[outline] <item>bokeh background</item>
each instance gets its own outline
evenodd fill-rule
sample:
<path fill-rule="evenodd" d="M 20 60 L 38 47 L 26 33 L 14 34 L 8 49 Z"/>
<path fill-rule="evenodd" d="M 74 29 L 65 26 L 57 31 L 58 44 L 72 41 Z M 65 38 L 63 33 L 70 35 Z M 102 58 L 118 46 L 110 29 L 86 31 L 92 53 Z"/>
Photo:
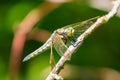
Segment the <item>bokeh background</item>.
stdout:
<path fill-rule="evenodd" d="M 105 0 L 105 2 L 101 0 L 16 0 L 1 0 L 0 3 L 0 80 L 45 80 L 46 76 L 48 75 L 50 71 L 49 56 L 50 50 L 45 51 L 43 54 L 37 56 L 26 62 L 22 63 L 22 59 L 27 55 L 45 43 L 45 41 L 49 38 L 53 31 L 66 25 L 81 21 L 97 16 L 101 16 L 106 14 L 110 9 L 113 6 L 111 0 Z M 98 28 L 87 38 L 86 39 L 83 44 L 75 53 L 72 57 L 71 60 L 66 63 L 64 68 L 60 74 L 61 75 L 66 79 L 64 80 L 120 80 L 120 72 L 119 74 L 120 68 L 120 22 L 119 15 L 114 17 L 109 21 Z M 60 56 L 55 52 L 57 51 L 53 50 L 56 62 L 60 59 Z M 104 3 L 105 5 L 102 4 Z"/>

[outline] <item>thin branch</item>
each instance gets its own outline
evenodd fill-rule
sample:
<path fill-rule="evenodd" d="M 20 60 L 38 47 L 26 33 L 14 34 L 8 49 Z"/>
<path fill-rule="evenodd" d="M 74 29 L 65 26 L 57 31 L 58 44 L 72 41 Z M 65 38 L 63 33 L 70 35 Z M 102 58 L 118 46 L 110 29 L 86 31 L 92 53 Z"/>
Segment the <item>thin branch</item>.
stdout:
<path fill-rule="evenodd" d="M 115 2 L 114 0 L 114 5 L 112 9 L 109 13 L 104 16 L 100 17 L 92 26 L 89 26 L 91 27 L 87 29 L 83 34 L 78 37 L 76 42 L 75 42 L 74 46 L 72 45 L 70 45 L 66 52 L 64 54 L 58 62 L 54 68 L 50 73 L 46 79 L 47 80 L 51 80 L 58 79 L 56 80 L 61 80 L 63 79 L 59 76 L 58 75 L 58 74 L 63 67 L 66 61 L 69 60 L 69 59 L 72 55 L 75 50 L 82 45 L 83 42 L 88 35 L 92 33 L 95 29 L 101 25 L 106 22 L 117 13 L 118 9 L 120 5 L 120 0 L 116 0 Z"/>

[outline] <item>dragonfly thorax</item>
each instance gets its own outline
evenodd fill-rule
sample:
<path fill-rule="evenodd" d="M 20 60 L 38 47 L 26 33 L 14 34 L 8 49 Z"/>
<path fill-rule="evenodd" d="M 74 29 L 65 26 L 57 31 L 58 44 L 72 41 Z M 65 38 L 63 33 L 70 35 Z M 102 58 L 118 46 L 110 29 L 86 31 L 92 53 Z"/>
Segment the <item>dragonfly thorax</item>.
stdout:
<path fill-rule="evenodd" d="M 62 28 L 57 30 L 57 33 L 62 36 L 68 38 L 69 36 L 69 38 L 74 36 L 74 29 L 71 27 L 67 28 Z"/>

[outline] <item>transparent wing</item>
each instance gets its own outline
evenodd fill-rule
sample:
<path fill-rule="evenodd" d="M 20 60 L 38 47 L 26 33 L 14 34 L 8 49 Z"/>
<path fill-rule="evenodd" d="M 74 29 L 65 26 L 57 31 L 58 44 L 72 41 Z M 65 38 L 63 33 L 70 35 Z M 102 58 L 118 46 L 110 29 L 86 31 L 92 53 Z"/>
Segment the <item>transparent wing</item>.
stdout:
<path fill-rule="evenodd" d="M 94 24 L 94 23 L 99 17 L 100 16 L 96 17 L 95 17 L 84 21 L 75 23 L 67 26 L 63 27 L 64 28 L 72 27 L 73 28 L 75 32 L 74 33 L 74 37 L 73 35 L 74 38 L 72 39 L 76 38 L 83 33 L 93 24 Z"/>
<path fill-rule="evenodd" d="M 62 56 L 68 48 L 63 41 L 60 36 L 61 35 L 56 34 L 53 41 L 53 45 L 55 49 L 60 56 Z"/>
<path fill-rule="evenodd" d="M 51 45 L 51 50 L 50 55 L 50 59 L 51 71 L 53 69 L 55 65 L 55 61 L 52 48 L 54 48 L 52 46 L 54 45 Z"/>
<path fill-rule="evenodd" d="M 93 23 L 94 25 L 94 22 L 100 17 L 94 17 L 96 18 L 92 18 L 81 22 L 76 23 L 76 24 L 77 25 L 72 27 L 76 30 L 75 31 L 80 33 L 81 34 L 87 30 Z"/>

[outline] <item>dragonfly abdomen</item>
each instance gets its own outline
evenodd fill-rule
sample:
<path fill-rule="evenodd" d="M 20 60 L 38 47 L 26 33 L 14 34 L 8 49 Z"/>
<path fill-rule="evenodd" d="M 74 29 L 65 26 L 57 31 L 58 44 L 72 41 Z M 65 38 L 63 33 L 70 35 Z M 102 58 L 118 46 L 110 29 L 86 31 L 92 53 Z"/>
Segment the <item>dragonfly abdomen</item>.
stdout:
<path fill-rule="evenodd" d="M 23 59 L 23 63 L 24 62 L 30 59 L 43 52 L 49 48 L 50 48 L 50 47 L 52 43 L 51 39 L 48 39 L 48 41 L 46 43 L 36 50 L 28 55 Z"/>

